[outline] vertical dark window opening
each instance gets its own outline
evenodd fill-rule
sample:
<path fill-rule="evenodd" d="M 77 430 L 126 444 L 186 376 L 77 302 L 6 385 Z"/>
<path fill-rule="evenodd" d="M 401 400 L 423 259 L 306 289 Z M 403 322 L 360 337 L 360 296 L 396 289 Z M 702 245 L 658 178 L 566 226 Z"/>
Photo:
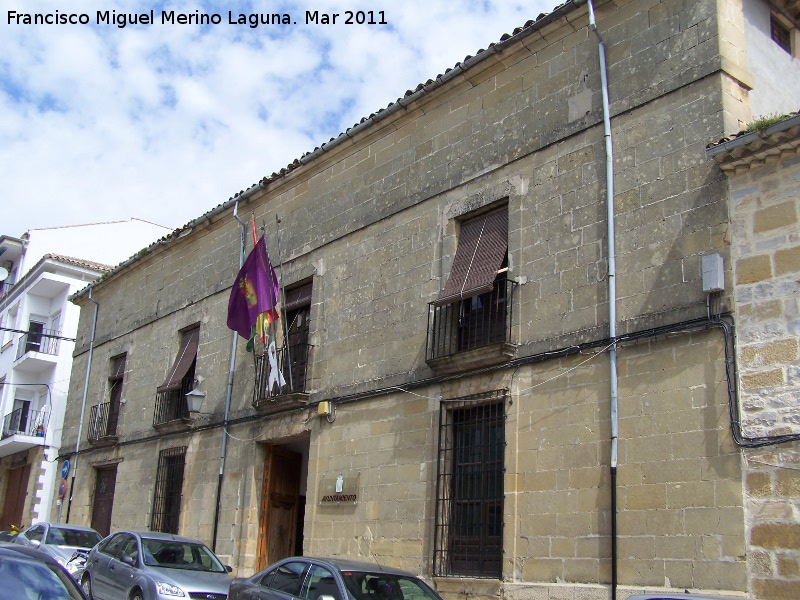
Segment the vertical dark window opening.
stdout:
<path fill-rule="evenodd" d="M 199 327 L 193 327 L 182 332 L 182 339 L 180 348 L 175 360 L 164 382 L 157 389 L 157 399 L 153 422 L 154 426 L 189 418 L 189 414 L 186 396 L 195 386 L 196 365 L 199 342 L 200 331 Z"/>
<path fill-rule="evenodd" d="M 434 576 L 501 578 L 503 549 L 502 544 L 503 521 L 505 430 L 505 389 L 442 402 L 440 412 L 436 513 L 434 548 Z"/>
<path fill-rule="evenodd" d="M 186 452 L 188 447 L 177 447 L 160 451 L 156 481 L 150 530 L 176 534 L 178 533 Z"/>
<path fill-rule="evenodd" d="M 773 13 L 770 18 L 771 39 L 785 51 L 790 54 L 792 53 L 791 44 L 791 29 L 788 27 Z"/>
<path fill-rule="evenodd" d="M 39 352 L 42 344 L 42 337 L 44 330 L 44 323 L 34 321 L 30 321 L 26 341 L 26 347 L 25 352 Z"/>
<path fill-rule="evenodd" d="M 109 436 L 116 435 L 123 384 L 126 361 L 126 354 L 112 359 L 111 374 L 108 379 L 109 391 L 109 398 L 108 417 L 105 434 Z"/>

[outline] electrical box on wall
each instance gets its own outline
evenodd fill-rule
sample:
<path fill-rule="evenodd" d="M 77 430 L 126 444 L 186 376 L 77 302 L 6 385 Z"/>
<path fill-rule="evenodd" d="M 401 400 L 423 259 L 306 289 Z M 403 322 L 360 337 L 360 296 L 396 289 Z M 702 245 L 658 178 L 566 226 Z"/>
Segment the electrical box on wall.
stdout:
<path fill-rule="evenodd" d="M 718 254 L 702 255 L 702 273 L 703 291 L 708 293 L 722 291 L 724 290 L 724 264 L 722 256 Z"/>

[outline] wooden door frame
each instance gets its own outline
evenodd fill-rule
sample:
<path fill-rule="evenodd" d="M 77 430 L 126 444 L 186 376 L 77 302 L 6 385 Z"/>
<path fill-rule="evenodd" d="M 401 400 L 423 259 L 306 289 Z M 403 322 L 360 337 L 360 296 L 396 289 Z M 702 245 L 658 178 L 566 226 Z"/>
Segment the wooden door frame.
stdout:
<path fill-rule="evenodd" d="M 277 558 L 269 556 L 270 521 L 272 509 L 272 491 L 274 480 L 274 465 L 276 457 L 283 455 L 284 457 L 299 456 L 298 453 L 282 448 L 280 444 L 265 445 L 264 463 L 259 511 L 256 563 L 256 571 L 261 570 Z M 295 495 L 291 526 L 289 528 L 290 539 L 287 545 L 293 549 L 295 545 L 297 518 L 297 504 L 299 497 L 299 489 Z"/>

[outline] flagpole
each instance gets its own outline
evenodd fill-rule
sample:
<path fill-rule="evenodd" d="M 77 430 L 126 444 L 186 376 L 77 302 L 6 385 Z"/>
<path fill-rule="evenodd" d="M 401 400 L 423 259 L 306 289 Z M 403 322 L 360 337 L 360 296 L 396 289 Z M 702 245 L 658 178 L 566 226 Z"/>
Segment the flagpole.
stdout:
<path fill-rule="evenodd" d="M 286 351 L 286 356 L 288 367 L 290 390 L 294 393 L 294 388 L 293 384 L 290 351 L 286 315 L 285 288 L 284 289 L 283 268 L 280 241 L 280 232 L 279 228 L 280 220 L 276 212 L 275 216 L 276 222 L 276 228 L 277 246 L 279 262 L 280 276 L 281 302 L 281 309 L 283 313 L 283 325 L 284 343 Z"/>
<path fill-rule="evenodd" d="M 261 232 L 265 242 L 265 248 L 268 255 L 267 239 L 266 232 L 266 223 L 262 220 Z M 277 341 L 275 333 L 276 327 L 274 321 L 270 321 L 269 326 L 270 333 L 268 334 L 272 337 Z M 265 344 L 265 353 L 267 348 L 269 344 Z"/>

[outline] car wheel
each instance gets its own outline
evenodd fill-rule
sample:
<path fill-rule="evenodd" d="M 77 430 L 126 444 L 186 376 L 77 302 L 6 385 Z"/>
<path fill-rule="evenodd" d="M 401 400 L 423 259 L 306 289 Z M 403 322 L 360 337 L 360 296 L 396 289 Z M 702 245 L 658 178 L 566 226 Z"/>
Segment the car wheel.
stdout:
<path fill-rule="evenodd" d="M 132 593 L 130 600 L 143 600 L 142 592 L 138 590 L 137 590 Z"/>
<path fill-rule="evenodd" d="M 91 582 L 89 576 L 84 576 L 81 581 L 81 587 L 88 600 L 93 600 L 93 596 L 91 590 Z"/>

